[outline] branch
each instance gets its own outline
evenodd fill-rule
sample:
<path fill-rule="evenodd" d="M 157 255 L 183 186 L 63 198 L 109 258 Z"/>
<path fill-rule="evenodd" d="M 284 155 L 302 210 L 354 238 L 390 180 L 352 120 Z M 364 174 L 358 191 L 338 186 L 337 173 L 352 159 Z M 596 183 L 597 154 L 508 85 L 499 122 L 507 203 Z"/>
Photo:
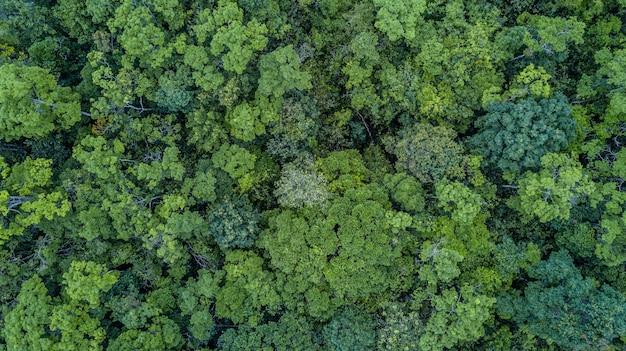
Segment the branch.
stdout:
<path fill-rule="evenodd" d="M 124 108 L 130 108 L 139 111 L 139 113 L 142 113 L 146 111 L 150 111 L 153 110 L 149 108 L 145 108 L 143 105 L 143 101 L 141 96 L 139 99 L 140 105 L 142 107 L 137 107 L 130 104 L 128 104 L 124 105 Z"/>
<path fill-rule="evenodd" d="M 19 206 L 24 202 L 28 200 L 32 199 L 32 197 L 22 196 L 10 196 L 7 208 L 10 210 L 11 210 Z"/>
<path fill-rule="evenodd" d="M 43 104 L 53 108 L 57 108 L 58 107 L 56 104 L 52 103 L 48 103 L 40 99 L 36 98 L 31 98 L 30 101 L 36 104 Z M 86 116 L 90 117 L 93 116 L 89 113 L 82 111 L 80 111 L 80 114 Z"/>
<path fill-rule="evenodd" d="M 367 131 L 370 138 L 371 139 L 373 139 L 372 134 L 364 118 L 359 111 L 356 111 L 360 118 Z"/>
<path fill-rule="evenodd" d="M 512 62 L 525 57 L 527 55 L 523 54 L 521 55 L 520 55 L 509 60 L 508 62 Z"/>
<path fill-rule="evenodd" d="M 519 186 L 511 185 L 502 185 L 500 186 L 504 188 L 519 189 Z"/>

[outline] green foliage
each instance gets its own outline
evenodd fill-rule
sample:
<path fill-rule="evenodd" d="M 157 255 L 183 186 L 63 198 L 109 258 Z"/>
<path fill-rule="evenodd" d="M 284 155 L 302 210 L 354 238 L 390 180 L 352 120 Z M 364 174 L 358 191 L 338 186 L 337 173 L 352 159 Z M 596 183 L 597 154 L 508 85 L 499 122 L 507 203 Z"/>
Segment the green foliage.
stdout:
<path fill-rule="evenodd" d="M 542 168 L 538 173 L 528 172 L 521 177 L 518 190 L 519 200 L 511 202 L 513 207 L 519 209 L 522 213 L 538 217 L 541 222 L 547 222 L 559 218 L 568 220 L 570 216 L 570 210 L 578 201 L 580 197 L 592 194 L 595 190 L 595 186 L 588 176 L 584 174 L 581 164 L 567 155 L 548 153 L 541 158 Z"/>
<path fill-rule="evenodd" d="M 71 204 L 63 193 L 51 190 L 52 180 L 52 160 L 39 158 L 34 160 L 28 157 L 22 162 L 11 167 L 5 163 L 4 158 L 0 156 L 0 220 L 2 221 L 0 229 L 0 245 L 13 236 L 20 235 L 27 229 L 46 221 L 51 221 L 56 218 L 65 216 L 70 210 Z"/>
<path fill-rule="evenodd" d="M 223 269 L 226 273 L 223 286 L 216 295 L 216 301 L 215 314 L 221 318 L 228 318 L 238 325 L 246 321 L 252 326 L 259 325 L 264 312 L 274 315 L 278 312 L 281 306 L 281 299 L 276 290 L 276 284 L 272 273 L 263 268 L 264 260 L 251 251 L 235 250 L 237 251 L 227 251 Z"/>
<path fill-rule="evenodd" d="M 324 328 L 323 334 L 331 350 L 340 351 L 354 351 L 361 350 L 366 351 L 375 349 L 375 324 L 373 318 L 368 314 L 360 310 L 353 306 L 348 306 L 338 311 Z"/>
<path fill-rule="evenodd" d="M 219 289 L 219 285 L 224 275 L 224 271 L 219 271 L 215 274 L 212 274 L 206 270 L 200 270 L 198 273 L 198 280 L 189 279 L 184 289 L 181 289 L 178 296 L 178 304 L 182 314 L 189 316 L 189 330 L 194 338 L 202 342 L 208 341 L 214 332 L 214 321 L 210 311 L 211 306 L 215 301 L 215 297 Z"/>
<path fill-rule="evenodd" d="M 400 82 L 408 85 L 404 94 L 409 106 L 417 102 L 419 116 L 423 116 L 420 121 L 433 120 L 440 124 L 464 134 L 475 120 L 474 114 L 481 109 L 483 95 L 495 88 L 502 86 L 505 81 L 502 68 L 507 52 L 495 42 L 494 37 L 500 26 L 496 17 L 485 13 L 489 11 L 488 6 L 481 9 L 483 19 L 474 23 L 467 19 L 465 5 L 461 2 L 451 2 L 445 6 L 432 6 L 445 10 L 445 21 L 437 17 L 429 23 L 422 25 L 417 35 L 425 40 L 414 40 L 408 43 L 420 48 L 419 54 L 407 60 Z M 438 34 L 433 36 L 435 30 Z"/>
<path fill-rule="evenodd" d="M 406 312 L 403 304 L 396 302 L 392 302 L 386 306 L 381 313 L 382 321 L 382 325 L 378 328 L 377 349 L 383 351 L 406 351 L 417 350 L 419 347 L 419 342 L 422 323 L 419 313 L 414 311 Z"/>
<path fill-rule="evenodd" d="M 256 158 L 254 154 L 250 153 L 247 149 L 241 147 L 235 144 L 231 145 L 225 143 L 212 155 L 212 160 L 215 166 L 228 173 L 231 178 L 238 179 L 253 169 Z"/>
<path fill-rule="evenodd" d="M 435 127 L 429 124 L 415 124 L 414 126 L 402 130 L 397 137 L 387 139 L 386 143 L 387 151 L 394 154 L 397 158 L 396 167 L 399 171 L 407 171 L 423 183 L 435 183 L 446 177 L 452 178 L 462 176 L 462 165 L 464 161 L 463 148 L 454 141 L 456 134 L 453 130 L 441 126 Z"/>
<path fill-rule="evenodd" d="M 285 207 L 297 208 L 302 207 L 311 207 L 324 204 L 331 196 L 327 189 L 326 180 L 312 169 L 312 165 L 306 166 L 299 166 L 293 163 L 288 163 L 283 168 L 280 180 L 277 182 L 274 194 L 278 199 L 279 204 Z"/>
<path fill-rule="evenodd" d="M 419 342 L 420 348 L 424 350 L 435 350 L 452 349 L 456 345 L 477 340 L 485 334 L 483 325 L 491 316 L 491 307 L 495 304 L 496 299 L 476 292 L 473 288 L 463 284 L 458 290 L 454 288 L 442 290 L 440 294 L 433 297 L 431 303 L 432 308 L 431 315 L 424 327 L 424 333 Z"/>
<path fill-rule="evenodd" d="M 237 328 L 228 329 L 219 339 L 219 344 L 220 350 L 227 351 L 284 351 L 293 350 L 312 351 L 321 349 L 313 340 L 314 332 L 313 325 L 307 318 L 292 312 L 288 312 L 281 316 L 279 322 L 271 322 L 260 325 L 254 328 L 248 324 L 244 324 Z"/>
<path fill-rule="evenodd" d="M 426 10 L 426 2 L 421 0 L 414 0 L 400 3 L 392 1 L 378 0 L 374 0 L 374 5 L 380 8 L 377 14 L 377 20 L 375 24 L 376 28 L 387 34 L 391 41 L 395 41 L 402 37 L 409 41 L 414 39 L 416 35 L 416 25 L 420 22 L 422 13 Z"/>
<path fill-rule="evenodd" d="M 106 351 L 112 351 L 116 350 L 125 351 L 130 351 L 171 350 L 179 350 L 183 343 L 183 339 L 177 324 L 167 317 L 161 316 L 153 319 L 151 324 L 145 329 L 132 329 L 124 331 L 115 339 L 110 342 Z"/>
<path fill-rule="evenodd" d="M 106 266 L 89 261 L 73 261 L 70 266 L 69 271 L 63 274 L 64 281 L 67 286 L 66 291 L 69 297 L 73 300 L 87 303 L 90 308 L 98 307 L 100 303 L 100 294 L 108 292 L 117 281 L 119 276 L 119 272 L 111 271 L 105 272 Z"/>
<path fill-rule="evenodd" d="M 264 55 L 260 58 L 259 65 L 260 76 L 256 93 L 262 96 L 272 96 L 277 98 L 282 97 L 285 92 L 293 89 L 302 90 L 312 88 L 310 75 L 306 72 L 299 71 L 300 65 L 300 60 L 292 45 L 280 48 L 275 50 L 268 54 Z"/>
<path fill-rule="evenodd" d="M 22 288 L 17 298 L 18 303 L 15 306 L 5 317 L 5 327 L 2 333 L 5 339 L 6 345 L 10 350 L 51 350 L 54 344 L 54 339 L 49 335 L 46 329 L 50 322 L 50 315 L 52 312 L 51 297 L 47 295 L 48 291 L 38 275 L 34 276 L 22 284 Z"/>
<path fill-rule="evenodd" d="M 216 32 L 213 36 L 210 44 L 211 54 L 216 56 L 222 54 L 223 65 L 225 70 L 242 74 L 251 59 L 254 52 L 262 50 L 266 47 L 268 40 L 266 36 L 267 32 L 267 27 L 254 19 L 245 24 L 243 22 L 243 12 L 233 0 L 219 0 L 217 8 L 213 15 L 214 23 L 218 28 Z M 229 51 L 223 54 L 226 49 Z"/>
<path fill-rule="evenodd" d="M 280 111 L 280 115 L 278 120 L 269 124 L 269 134 L 273 137 L 268 141 L 267 152 L 282 161 L 290 161 L 306 152 L 306 148 L 314 146 L 319 129 L 318 118 L 320 111 L 315 101 L 305 97 L 301 98 L 291 97 L 285 99 Z"/>
<path fill-rule="evenodd" d="M 560 52 L 565 51 L 570 43 L 581 44 L 584 42 L 583 35 L 586 24 L 574 18 L 549 17 L 538 15 L 532 15 L 528 13 L 524 13 L 517 18 L 517 22 L 522 25 L 526 26 L 528 31 L 524 34 L 523 42 L 531 52 L 543 52 L 549 55 Z"/>
<path fill-rule="evenodd" d="M 329 182 L 329 190 L 332 192 L 344 193 L 347 189 L 362 185 L 368 179 L 370 172 L 365 165 L 363 159 L 358 150 L 351 149 L 351 150 L 338 151 L 331 153 L 328 157 L 322 158 L 316 160 L 316 167 Z"/>
<path fill-rule="evenodd" d="M 209 232 L 212 234 L 220 248 L 224 251 L 234 248 L 250 248 L 254 243 L 259 230 L 258 223 L 260 215 L 246 198 L 243 197 L 230 200 L 228 199 L 213 208 L 209 214 L 208 218 L 209 222 Z"/>
<path fill-rule="evenodd" d="M 0 350 L 364 350 L 625 350 L 626 236 L 626 165 L 624 0 L 492 1 L 200 0 L 0 0 Z"/>
<path fill-rule="evenodd" d="M 68 129 L 80 120 L 80 112 L 79 95 L 72 92 L 71 88 L 58 86 L 56 78 L 41 67 L 32 67 L 16 64 L 0 64 L 0 138 L 9 141 L 21 138 L 43 137 L 56 129 Z"/>
<path fill-rule="evenodd" d="M 412 176 L 405 173 L 396 173 L 394 174 L 386 174 L 384 180 L 384 184 L 390 192 L 392 199 L 400 205 L 402 210 L 418 213 L 423 211 L 425 207 L 424 191 L 422 185 Z"/>
<path fill-rule="evenodd" d="M 465 185 L 459 182 L 450 182 L 446 180 L 442 180 L 435 185 L 436 194 L 439 200 L 439 207 L 446 211 L 451 211 L 451 218 L 460 224 L 465 225 L 470 224 L 479 212 L 483 206 L 484 201 L 480 195 L 475 193 Z"/>
<path fill-rule="evenodd" d="M 583 278 L 566 250 L 551 253 L 550 259 L 537 263 L 528 270 L 529 276 L 534 279 L 523 291 L 523 296 L 509 296 L 498 302 L 498 313 L 505 318 L 511 318 L 517 323 L 526 327 L 532 333 L 564 348 L 586 350 L 596 350 L 610 347 L 612 340 L 626 333 L 626 306 L 624 296 L 607 285 L 597 286 L 592 280 Z"/>
<path fill-rule="evenodd" d="M 50 329 L 54 332 L 61 333 L 61 338 L 55 345 L 54 350 L 72 350 L 95 349 L 100 349 L 102 343 L 105 339 L 105 330 L 101 328 L 99 320 L 90 316 L 86 307 L 81 305 L 75 300 L 69 301 L 69 303 L 54 307 L 50 320 Z"/>
<path fill-rule="evenodd" d="M 111 142 L 100 136 L 90 136 L 88 135 L 80 141 L 80 144 L 75 147 L 73 154 L 74 158 L 83 164 L 84 169 L 102 179 L 106 179 L 117 174 L 119 167 L 119 161 L 123 156 L 125 149 L 123 144 L 120 140 L 115 139 Z"/>
<path fill-rule="evenodd" d="M 484 158 L 487 164 L 496 166 L 503 171 L 521 172 L 530 169 L 537 169 L 540 165 L 540 160 L 543 155 L 549 152 L 557 152 L 565 149 L 569 141 L 573 140 L 576 124 L 571 117 L 572 111 L 567 102 L 566 97 L 561 94 L 555 94 L 554 99 L 543 99 L 538 102 L 531 98 L 522 100 L 516 103 L 510 102 L 493 102 L 487 105 L 488 114 L 480 117 L 475 124 L 481 131 L 472 138 L 470 143 Z"/>
<path fill-rule="evenodd" d="M 434 289 L 438 283 L 449 283 L 454 279 L 458 277 L 461 272 L 457 265 L 463 260 L 463 256 L 454 250 L 445 247 L 441 247 L 442 242 L 433 243 L 427 241 L 422 244 L 421 250 L 419 255 L 422 265 L 419 270 L 419 280 L 427 283 L 430 289 Z"/>
<path fill-rule="evenodd" d="M 260 234 L 258 245 L 268 251 L 271 264 L 276 270 L 278 279 L 288 279 L 282 287 L 287 305 L 300 309 L 315 317 L 331 315 L 338 301 L 327 295 L 330 290 L 334 296 L 345 296 L 349 301 L 374 298 L 388 289 L 396 287 L 401 279 L 396 262 L 403 248 L 402 243 L 395 239 L 395 235 L 401 235 L 403 229 L 393 228 L 391 223 L 395 217 L 388 216 L 384 206 L 388 206 L 385 190 L 374 184 L 347 190 L 344 196 L 334 199 L 329 206 L 316 214 L 310 211 L 308 215 L 298 216 L 290 211 L 285 211 L 269 218 L 269 228 Z"/>

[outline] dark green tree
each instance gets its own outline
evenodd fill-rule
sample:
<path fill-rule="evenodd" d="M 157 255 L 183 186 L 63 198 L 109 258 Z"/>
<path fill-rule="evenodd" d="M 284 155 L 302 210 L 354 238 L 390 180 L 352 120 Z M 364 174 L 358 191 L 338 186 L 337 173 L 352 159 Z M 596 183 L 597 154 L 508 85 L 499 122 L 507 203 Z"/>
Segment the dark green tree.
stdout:
<path fill-rule="evenodd" d="M 538 102 L 531 98 L 522 100 L 516 103 L 510 102 L 493 102 L 488 104 L 486 115 L 479 117 L 474 125 L 481 130 L 471 140 L 470 144 L 477 152 L 483 156 L 486 163 L 497 167 L 503 171 L 512 171 L 517 173 L 530 169 L 535 170 L 541 166 L 541 157 L 548 152 L 557 152 L 565 149 L 574 136 L 576 128 L 575 120 L 571 118 L 572 110 L 569 106 L 566 97 L 558 92 L 553 99 L 543 99 Z"/>
<path fill-rule="evenodd" d="M 354 306 L 346 306 L 337 312 L 328 324 L 324 327 L 323 334 L 330 351 L 331 350 L 338 351 L 371 351 L 375 350 L 376 338 L 375 327 L 375 323 L 372 316 Z"/>
<path fill-rule="evenodd" d="M 541 261 L 528 269 L 528 276 L 533 279 L 522 292 L 515 292 L 498 299 L 498 312 L 501 317 L 511 319 L 534 334 L 563 348 L 575 350 L 593 350 L 610 349 L 613 340 L 626 333 L 626 297 L 606 284 L 599 285 L 589 278 L 583 278 L 568 252 L 563 250 L 552 253 L 548 260 Z"/>

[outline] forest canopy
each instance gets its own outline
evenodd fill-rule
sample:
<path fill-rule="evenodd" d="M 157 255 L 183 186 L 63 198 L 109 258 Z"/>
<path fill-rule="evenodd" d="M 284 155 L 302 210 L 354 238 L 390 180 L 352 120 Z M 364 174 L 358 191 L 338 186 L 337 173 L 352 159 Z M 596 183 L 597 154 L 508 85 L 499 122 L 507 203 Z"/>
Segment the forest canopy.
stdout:
<path fill-rule="evenodd" d="M 626 350 L 626 2 L 622 0 L 589 1 L 407 0 L 0 0 L 0 351 L 75 350 L 367 351 Z"/>

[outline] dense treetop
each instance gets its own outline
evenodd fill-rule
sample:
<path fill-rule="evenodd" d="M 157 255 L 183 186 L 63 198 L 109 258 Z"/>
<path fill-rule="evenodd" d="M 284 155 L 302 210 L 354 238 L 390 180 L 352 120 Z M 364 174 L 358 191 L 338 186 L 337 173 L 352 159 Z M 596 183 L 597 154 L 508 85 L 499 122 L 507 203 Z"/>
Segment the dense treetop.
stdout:
<path fill-rule="evenodd" d="M 624 0 L 589 1 L 369 0 L 0 0 L 0 351 L 73 350 L 284 350 L 338 351 L 541 350 L 622 350 L 626 348 L 626 4 Z"/>

